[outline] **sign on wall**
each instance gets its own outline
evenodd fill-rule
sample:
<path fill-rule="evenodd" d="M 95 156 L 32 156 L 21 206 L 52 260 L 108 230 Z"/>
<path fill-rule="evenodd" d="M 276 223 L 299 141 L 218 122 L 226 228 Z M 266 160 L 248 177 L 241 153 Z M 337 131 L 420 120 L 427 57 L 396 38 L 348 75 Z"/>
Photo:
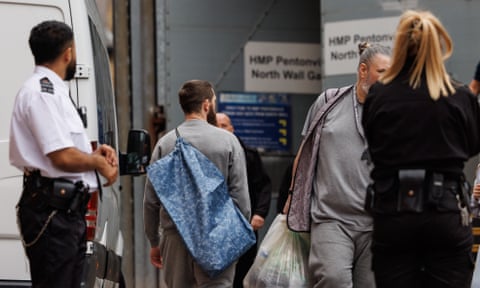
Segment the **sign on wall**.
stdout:
<path fill-rule="evenodd" d="M 320 44 L 298 43 L 270 42 L 248 42 L 245 47 L 244 54 L 244 68 L 245 90 L 255 92 L 268 92 L 291 93 L 317 94 L 321 92 L 321 48 Z"/>
<path fill-rule="evenodd" d="M 262 151 L 271 152 L 290 153 L 291 148 L 290 133 L 291 135 L 290 120 L 290 97 L 288 94 L 266 93 L 225 92 L 220 92 L 218 98 L 218 111 L 225 113 L 229 116 L 234 127 L 234 133 L 248 146 L 256 148 Z"/>
<path fill-rule="evenodd" d="M 355 74 L 359 59 L 358 50 L 358 45 L 365 41 L 382 45 L 392 48 L 395 31 L 400 17 L 386 17 L 384 18 L 379 18 L 337 22 L 324 23 L 324 30 L 323 38 L 324 48 L 323 52 L 324 66 L 324 75 L 328 76 L 344 74 Z"/>

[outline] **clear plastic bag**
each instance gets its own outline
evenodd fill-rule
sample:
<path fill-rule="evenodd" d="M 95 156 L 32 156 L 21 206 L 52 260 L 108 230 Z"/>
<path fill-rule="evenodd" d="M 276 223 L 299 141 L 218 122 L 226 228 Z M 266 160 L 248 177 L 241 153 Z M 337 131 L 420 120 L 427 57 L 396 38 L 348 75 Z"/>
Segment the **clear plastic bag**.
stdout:
<path fill-rule="evenodd" d="M 278 214 L 272 223 L 259 248 L 254 262 L 243 281 L 244 287 L 249 288 L 272 287 L 293 287 L 297 288 L 309 286 L 308 271 L 308 257 L 310 245 L 309 234 L 305 233 L 298 233 L 288 230 L 286 222 L 286 215 Z"/>
<path fill-rule="evenodd" d="M 473 218 L 480 218 L 480 199 L 478 199 L 474 198 L 473 193 L 473 189 L 474 189 L 476 185 L 480 184 L 480 164 L 477 165 L 476 173 L 476 177 L 474 181 L 474 187 L 472 187 L 472 193 L 470 201 L 471 213 Z"/>
<path fill-rule="evenodd" d="M 471 288 L 476 288 L 480 287 L 480 252 L 477 252 L 475 267 L 473 275 Z"/>

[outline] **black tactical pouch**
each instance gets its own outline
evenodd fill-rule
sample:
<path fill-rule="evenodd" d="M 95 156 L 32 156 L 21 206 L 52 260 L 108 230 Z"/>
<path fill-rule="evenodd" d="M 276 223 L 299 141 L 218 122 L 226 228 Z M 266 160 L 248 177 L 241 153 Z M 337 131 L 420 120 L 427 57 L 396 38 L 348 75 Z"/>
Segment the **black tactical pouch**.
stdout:
<path fill-rule="evenodd" d="M 375 192 L 373 185 L 374 184 L 369 184 L 367 187 L 366 192 L 366 196 L 364 205 L 364 209 L 368 212 L 370 213 L 373 212 L 374 208 Z"/>
<path fill-rule="evenodd" d="M 459 200 L 461 200 L 461 184 L 457 181 L 444 181 L 443 186 L 443 193 L 442 197 L 438 203 L 436 203 L 436 207 L 437 211 L 443 212 L 454 211 L 459 211 Z"/>
<path fill-rule="evenodd" d="M 76 185 L 68 180 L 58 178 L 51 182 L 53 182 L 51 191 L 47 191 L 49 200 L 48 199 L 48 204 L 53 207 L 58 209 L 65 210 L 69 209 L 74 196 L 78 193 Z"/>
<path fill-rule="evenodd" d="M 398 180 L 396 177 L 389 177 L 384 179 L 380 179 L 374 182 L 375 183 L 367 188 L 366 206 L 367 210 L 375 214 L 389 214 L 396 213 L 397 194 Z M 368 206 L 371 208 L 367 208 Z"/>
<path fill-rule="evenodd" d="M 65 210 L 69 212 L 83 209 L 89 197 L 88 190 L 85 186 L 82 181 L 74 183 L 62 178 L 49 178 L 41 176 L 39 171 L 37 170 L 24 175 L 24 190 L 18 205 L 21 206 L 26 206 L 38 212 L 53 209 Z"/>
<path fill-rule="evenodd" d="M 427 202 L 430 205 L 435 207 L 439 207 L 444 198 L 445 194 L 444 183 L 444 178 L 443 174 L 437 173 L 431 173 L 427 182 L 429 188 Z"/>
<path fill-rule="evenodd" d="M 424 199 L 427 188 L 425 184 L 426 171 L 422 169 L 406 169 L 402 170 L 399 170 L 398 175 L 398 189 L 397 212 L 422 212 L 424 207 Z"/>

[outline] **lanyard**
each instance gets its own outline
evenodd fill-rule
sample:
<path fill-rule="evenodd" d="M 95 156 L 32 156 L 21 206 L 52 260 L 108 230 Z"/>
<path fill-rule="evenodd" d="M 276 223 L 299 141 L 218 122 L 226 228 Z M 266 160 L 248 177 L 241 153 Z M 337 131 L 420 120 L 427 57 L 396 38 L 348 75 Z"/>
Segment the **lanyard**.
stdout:
<path fill-rule="evenodd" d="M 356 95 L 356 86 L 354 86 L 352 96 L 353 103 L 354 117 L 356 129 L 358 133 L 363 141 L 364 145 L 364 152 L 362 153 L 361 160 L 366 160 L 367 165 L 371 165 L 371 160 L 367 145 L 367 142 L 364 134 L 363 127 L 361 124 L 359 108 L 360 103 L 359 103 L 357 98 Z"/>
<path fill-rule="evenodd" d="M 356 129 L 364 143 L 366 143 L 365 137 L 364 135 L 363 128 L 360 121 L 359 103 L 357 98 L 356 95 L 356 87 L 354 86 L 352 95 L 355 123 Z"/>

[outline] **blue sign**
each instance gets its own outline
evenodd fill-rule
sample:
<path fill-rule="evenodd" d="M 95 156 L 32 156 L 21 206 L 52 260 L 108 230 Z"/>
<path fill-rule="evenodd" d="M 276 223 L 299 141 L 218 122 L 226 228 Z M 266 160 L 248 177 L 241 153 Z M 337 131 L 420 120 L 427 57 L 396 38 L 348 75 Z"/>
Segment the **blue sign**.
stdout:
<path fill-rule="evenodd" d="M 290 153 L 291 149 L 290 136 L 291 132 L 290 123 L 290 95 L 286 94 L 272 93 L 223 92 L 220 92 L 218 99 L 218 111 L 227 114 L 230 118 L 234 127 L 236 135 L 248 146 L 253 147 L 265 152 L 271 152 Z"/>

